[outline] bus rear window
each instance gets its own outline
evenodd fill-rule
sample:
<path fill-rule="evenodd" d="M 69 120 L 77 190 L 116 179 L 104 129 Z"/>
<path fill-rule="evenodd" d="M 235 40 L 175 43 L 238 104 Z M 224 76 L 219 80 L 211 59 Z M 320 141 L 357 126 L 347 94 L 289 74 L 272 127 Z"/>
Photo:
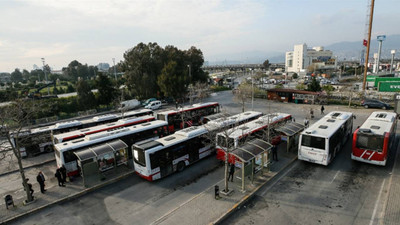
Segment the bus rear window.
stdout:
<path fill-rule="evenodd" d="M 360 149 L 366 149 L 381 152 L 383 148 L 384 137 L 375 135 L 366 134 L 358 132 L 357 134 L 356 147 Z"/>
<path fill-rule="evenodd" d="M 312 148 L 320 149 L 325 150 L 325 138 L 312 136 L 308 135 L 302 135 L 301 141 L 301 145 L 304 146 Z"/>

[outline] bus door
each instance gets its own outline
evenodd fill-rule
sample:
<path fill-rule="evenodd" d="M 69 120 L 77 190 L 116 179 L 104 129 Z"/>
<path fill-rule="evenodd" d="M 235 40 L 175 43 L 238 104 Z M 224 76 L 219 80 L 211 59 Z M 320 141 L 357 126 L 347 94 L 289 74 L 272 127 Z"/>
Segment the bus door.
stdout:
<path fill-rule="evenodd" d="M 203 146 L 204 148 L 204 144 L 202 144 L 199 139 L 192 141 L 188 142 L 186 146 L 184 147 L 188 149 L 189 157 L 189 162 L 191 163 L 196 161 L 199 160 L 199 148 L 200 150 Z"/>
<path fill-rule="evenodd" d="M 167 176 L 173 172 L 172 157 L 170 153 L 168 152 L 164 152 L 160 155 L 159 160 L 160 158 L 160 171 L 161 177 Z"/>

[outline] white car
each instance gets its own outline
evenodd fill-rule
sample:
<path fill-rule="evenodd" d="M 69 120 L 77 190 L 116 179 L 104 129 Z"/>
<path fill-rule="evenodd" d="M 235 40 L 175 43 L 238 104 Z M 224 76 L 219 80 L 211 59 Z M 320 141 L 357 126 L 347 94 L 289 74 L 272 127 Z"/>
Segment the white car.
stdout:
<path fill-rule="evenodd" d="M 162 104 L 161 105 L 161 101 L 157 100 L 155 101 L 153 101 L 149 103 L 149 104 L 145 106 L 146 109 L 150 109 L 153 110 L 161 108 Z"/>

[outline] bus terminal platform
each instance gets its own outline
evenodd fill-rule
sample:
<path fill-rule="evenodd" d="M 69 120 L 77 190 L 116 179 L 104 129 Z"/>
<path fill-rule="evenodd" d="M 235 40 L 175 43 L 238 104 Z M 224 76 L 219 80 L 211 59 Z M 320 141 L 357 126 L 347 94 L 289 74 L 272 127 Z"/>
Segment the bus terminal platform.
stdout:
<path fill-rule="evenodd" d="M 219 187 L 220 193 L 224 188 L 224 179 L 221 173 L 221 178 L 217 183 L 209 184 L 200 192 L 195 193 L 188 201 L 171 209 L 168 213 L 161 215 L 151 224 L 217 224 L 222 221 L 246 203 L 264 185 L 278 174 L 297 160 L 297 152 L 290 152 L 286 151 L 286 145 L 279 145 L 278 156 L 279 161 L 273 161 L 270 165 L 270 171 L 254 177 L 253 182 L 246 182 L 245 191 L 242 191 L 242 181 L 238 179 L 240 170 L 236 170 L 234 178 L 234 182 L 229 182 L 229 189 L 235 190 L 229 195 L 223 195 L 221 192 L 218 199 L 215 198 L 215 185 Z M 19 218 L 26 217 L 39 211 L 54 206 L 76 199 L 89 193 L 112 184 L 120 180 L 134 175 L 133 170 L 121 169 L 111 171 L 107 179 L 98 181 L 86 188 L 83 184 L 83 179 L 78 178 L 71 182 L 66 183 L 66 187 L 60 187 L 57 185 L 49 185 L 57 182 L 54 177 L 46 180 L 46 186 L 48 186 L 46 194 L 41 194 L 37 182 L 32 180 L 35 192 L 35 201 L 27 205 L 22 204 L 23 199 L 14 199 L 15 207 L 10 206 L 7 211 L 3 200 L 0 205 L 0 224 L 7 224 L 13 222 L 18 222 Z M 387 203 L 384 224 L 397 224 L 400 219 L 400 181 L 400 151 L 397 151 L 392 180 L 390 187 L 389 198 Z"/>

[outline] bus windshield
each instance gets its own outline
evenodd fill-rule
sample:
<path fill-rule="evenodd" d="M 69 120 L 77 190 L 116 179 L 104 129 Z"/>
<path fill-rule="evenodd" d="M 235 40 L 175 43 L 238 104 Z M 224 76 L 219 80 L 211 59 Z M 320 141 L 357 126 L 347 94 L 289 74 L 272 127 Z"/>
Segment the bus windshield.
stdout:
<path fill-rule="evenodd" d="M 360 149 L 366 149 L 381 152 L 383 148 L 384 136 L 382 136 L 367 134 L 359 132 L 357 134 L 356 147 Z"/>
<path fill-rule="evenodd" d="M 228 147 L 227 145 L 226 138 L 224 136 L 220 135 L 218 135 L 217 138 L 217 145 L 221 146 L 222 147 L 227 148 L 227 147 L 229 148 L 234 146 L 234 142 L 233 138 L 228 138 Z"/>
<path fill-rule="evenodd" d="M 325 150 L 325 138 L 312 136 L 308 135 L 302 135 L 301 141 L 301 145 L 304 146 L 312 148 L 320 149 Z"/>
<path fill-rule="evenodd" d="M 135 147 L 133 150 L 134 161 L 138 164 L 142 166 L 146 166 L 144 151 L 141 149 L 139 149 Z"/>

